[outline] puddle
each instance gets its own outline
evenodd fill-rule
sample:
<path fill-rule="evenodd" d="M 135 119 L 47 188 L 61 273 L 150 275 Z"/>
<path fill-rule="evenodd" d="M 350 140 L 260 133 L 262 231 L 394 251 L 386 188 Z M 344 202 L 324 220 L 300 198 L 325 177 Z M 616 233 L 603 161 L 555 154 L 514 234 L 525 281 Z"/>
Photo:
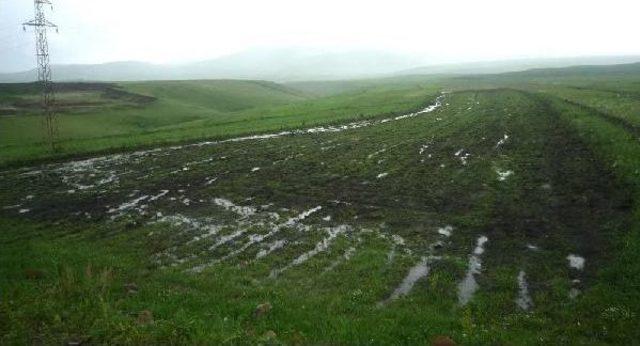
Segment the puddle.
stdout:
<path fill-rule="evenodd" d="M 400 284 L 392 293 L 387 299 L 383 301 L 378 303 L 379 307 L 386 305 L 386 304 L 408 294 L 412 289 L 416 282 L 425 277 L 429 274 L 428 259 L 427 257 L 422 257 L 420 262 L 413 266 Z"/>
<path fill-rule="evenodd" d="M 228 242 L 237 238 L 244 234 L 247 230 L 238 230 L 230 234 L 222 236 L 218 239 L 216 243 L 209 247 L 209 250 L 213 250 L 212 251 Z"/>
<path fill-rule="evenodd" d="M 350 247 L 343 255 L 344 260 L 348 260 L 347 261 L 351 259 L 355 253 L 356 252 L 356 248 L 354 247 Z"/>
<path fill-rule="evenodd" d="M 528 311 L 533 306 L 533 302 L 530 296 L 526 279 L 526 274 L 524 271 L 520 271 L 517 278 L 519 290 L 518 296 L 515 301 L 517 306 L 523 310 Z"/>
<path fill-rule="evenodd" d="M 388 177 L 388 173 L 384 172 L 386 173 L 382 173 L 378 174 L 376 178 L 379 179 L 385 178 L 387 175 Z"/>
<path fill-rule="evenodd" d="M 292 226 L 302 221 L 311 215 L 321 210 L 323 206 L 317 206 L 313 208 L 303 212 L 297 216 L 289 219 L 286 223 L 285 225 L 290 226 Z"/>
<path fill-rule="evenodd" d="M 150 197 L 146 195 L 145 195 L 128 202 L 126 202 L 115 208 L 110 208 L 107 212 L 111 214 L 117 212 L 121 212 L 137 206 L 140 203 Z"/>
<path fill-rule="evenodd" d="M 508 177 L 509 177 L 514 174 L 514 172 L 510 170 L 505 171 L 501 171 L 497 169 L 494 171 L 497 173 L 498 177 L 498 181 L 506 181 Z"/>
<path fill-rule="evenodd" d="M 216 177 L 212 178 L 209 179 L 208 177 L 207 180 L 205 182 L 205 186 L 209 186 L 210 185 L 216 181 L 217 181 L 218 178 Z"/>
<path fill-rule="evenodd" d="M 432 255 L 428 256 L 423 256 L 420 262 L 413 266 L 400 284 L 391 294 L 388 298 L 378 303 L 378 307 L 382 307 L 390 302 L 408 294 L 412 289 L 416 282 L 425 277 L 429 274 L 428 262 L 442 260 L 442 256 L 435 256 Z M 396 247 L 400 245 L 404 245 L 404 239 L 396 235 L 392 235 L 392 240 L 394 240 L 390 251 L 387 256 L 387 264 L 389 264 L 393 261 L 396 251 Z M 433 250 L 441 241 L 437 241 L 429 246 L 429 249 Z M 485 240 L 481 243 L 479 239 L 479 244 L 484 244 Z M 446 226 L 452 228 L 448 231 L 452 231 L 453 227 Z"/>
<path fill-rule="evenodd" d="M 479 287 L 474 275 L 479 275 L 482 267 L 482 264 L 480 256 L 484 253 L 484 246 L 489 239 L 485 236 L 480 236 L 477 240 L 477 244 L 469 259 L 468 267 L 466 275 L 463 281 L 458 284 L 458 299 L 460 305 L 466 305 L 471 299 L 473 295 Z"/>
<path fill-rule="evenodd" d="M 385 152 L 386 150 L 386 148 L 384 148 L 382 149 L 377 151 L 373 153 L 368 155 L 368 159 L 374 158 L 373 157 Z"/>
<path fill-rule="evenodd" d="M 406 245 L 405 244 L 405 240 L 401 236 L 394 234 L 391 237 L 391 238 L 395 245 L 402 246 Z"/>
<path fill-rule="evenodd" d="M 267 238 L 271 236 L 277 232 L 273 231 L 263 235 L 253 234 L 248 237 L 249 239 L 245 244 L 238 249 L 233 251 L 226 255 L 209 264 L 211 265 L 224 261 L 228 259 L 236 256 L 242 253 L 252 246 L 258 244 L 262 242 Z"/>
<path fill-rule="evenodd" d="M 581 291 L 579 289 L 575 288 L 571 288 L 569 292 L 568 296 L 570 299 L 574 299 L 578 297 L 580 295 Z"/>
<path fill-rule="evenodd" d="M 346 225 L 342 225 L 332 228 L 326 228 L 325 230 L 327 233 L 327 237 L 318 242 L 313 249 L 300 255 L 290 263 L 284 267 L 279 269 L 275 269 L 271 271 L 270 275 L 271 279 L 276 277 L 285 271 L 291 268 L 299 265 L 304 263 L 310 259 L 318 254 L 327 250 L 331 245 L 338 235 L 345 233 L 351 230 L 351 227 Z"/>
<path fill-rule="evenodd" d="M 350 248 L 346 250 L 340 258 L 332 262 L 328 267 L 324 269 L 323 274 L 331 271 L 344 262 L 348 261 L 352 258 L 356 251 L 356 247 L 350 247 Z"/>
<path fill-rule="evenodd" d="M 571 254 L 566 257 L 569 263 L 569 267 L 580 271 L 584 269 L 585 263 L 585 259 L 582 257 L 577 255 Z"/>
<path fill-rule="evenodd" d="M 169 193 L 169 190 L 162 190 L 159 194 L 152 196 L 149 199 L 150 203 L 152 201 L 155 201 L 163 197 Z"/>
<path fill-rule="evenodd" d="M 263 258 L 267 256 L 273 252 L 284 247 L 288 241 L 284 240 L 276 240 L 276 241 L 270 244 L 269 245 L 268 249 L 262 249 L 258 252 L 256 256 L 256 260 Z"/>
<path fill-rule="evenodd" d="M 320 210 L 323 207 L 319 206 L 303 212 L 295 217 L 290 218 L 287 222 L 274 226 L 271 231 L 266 234 L 262 235 L 257 235 L 253 238 L 239 250 L 231 254 L 235 255 L 246 250 L 250 246 L 254 244 L 259 243 L 281 231 L 283 227 L 290 227 L 299 225 L 299 221 L 300 222 L 312 214 Z M 270 247 L 271 248 L 256 259 L 262 258 L 285 245 L 287 241 L 281 240 L 283 241 L 277 241 Z M 260 251 L 258 254 L 260 255 Z"/>
<path fill-rule="evenodd" d="M 578 297 L 581 293 L 581 289 L 580 288 L 581 284 L 581 280 L 577 279 L 573 279 L 575 280 L 572 280 L 571 285 L 572 286 L 569 291 L 568 296 L 570 299 L 574 299 Z"/>
<path fill-rule="evenodd" d="M 278 213 L 274 212 L 267 212 L 267 215 L 272 219 L 276 220 L 276 221 L 280 219 L 280 215 Z"/>
<path fill-rule="evenodd" d="M 395 244 L 391 244 L 391 247 L 388 253 L 387 254 L 387 264 L 391 264 L 394 260 L 396 255 L 396 249 L 397 245 Z"/>
<path fill-rule="evenodd" d="M 500 147 L 505 144 L 508 140 L 509 139 L 509 135 L 507 134 L 505 134 L 502 139 L 500 139 L 497 143 L 495 147 L 496 149 Z"/>
<path fill-rule="evenodd" d="M 457 152 L 455 156 L 461 161 L 461 164 L 466 166 L 468 164 L 468 160 L 471 155 L 471 154 L 467 152 L 465 153 L 463 149 L 462 149 L 458 152 Z"/>
<path fill-rule="evenodd" d="M 441 235 L 446 236 L 444 237 L 449 237 L 451 236 L 453 231 L 453 227 L 448 225 L 442 228 L 439 228 L 437 232 Z"/>
<path fill-rule="evenodd" d="M 174 215 L 162 216 L 162 212 L 157 214 L 158 220 L 154 222 L 150 222 L 150 224 L 159 223 L 167 223 L 175 227 L 185 228 L 192 231 L 196 230 L 204 233 L 195 236 L 189 241 L 186 243 L 188 244 L 208 238 L 218 234 L 224 227 L 224 225 L 209 222 L 209 220 L 200 220 L 192 218 L 179 214 Z"/>
<path fill-rule="evenodd" d="M 189 270 L 193 272 L 200 272 L 207 268 L 236 256 L 244 252 L 251 247 L 262 242 L 278 233 L 286 227 L 297 227 L 298 229 L 309 230 L 310 226 L 300 224 L 300 222 L 312 214 L 320 210 L 320 206 L 307 210 L 298 215 L 290 218 L 285 222 L 277 225 L 269 222 L 271 230 L 264 234 L 252 234 L 248 236 L 248 240 L 240 247 L 221 257 L 195 267 Z M 235 226 L 231 226 L 239 230 L 231 234 L 220 237 L 209 249 L 211 251 L 236 239 L 246 233 L 247 221 L 239 220 Z M 280 248 L 286 245 L 287 240 L 278 240 L 270 245 L 268 249 L 261 249 L 256 256 L 256 260 L 263 258 Z M 223 199 L 220 204 L 228 206 L 230 211 L 235 205 Z M 249 226 L 259 225 L 264 226 L 264 222 L 260 221 L 253 224 L 249 223 Z M 271 217 L 273 213 L 264 213 Z M 246 216 L 255 215 L 253 213 Z"/>
<path fill-rule="evenodd" d="M 255 207 L 249 206 L 240 206 L 235 204 L 229 200 L 222 198 L 214 198 L 213 202 L 217 205 L 224 208 L 226 210 L 231 211 L 235 213 L 244 218 L 251 216 L 255 214 L 257 210 Z"/>

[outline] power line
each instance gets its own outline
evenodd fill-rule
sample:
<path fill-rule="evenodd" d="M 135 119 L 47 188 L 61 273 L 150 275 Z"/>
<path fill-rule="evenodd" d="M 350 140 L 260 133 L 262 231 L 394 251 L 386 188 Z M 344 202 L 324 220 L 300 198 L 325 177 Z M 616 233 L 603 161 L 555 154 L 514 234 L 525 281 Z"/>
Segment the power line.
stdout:
<path fill-rule="evenodd" d="M 47 28 L 55 28 L 57 32 L 57 26 L 46 19 L 43 7 L 48 4 L 53 9 L 52 3 L 48 0 L 34 0 L 35 18 L 27 22 L 23 23 L 23 28 L 26 32 L 26 26 L 30 26 L 34 28 L 36 40 L 36 50 L 38 82 L 42 85 L 42 104 L 45 121 L 45 126 L 49 144 L 52 151 L 54 152 L 58 133 L 56 117 L 54 106 L 55 100 L 55 95 L 53 89 L 51 71 L 49 60 L 49 54 L 47 36 Z"/>

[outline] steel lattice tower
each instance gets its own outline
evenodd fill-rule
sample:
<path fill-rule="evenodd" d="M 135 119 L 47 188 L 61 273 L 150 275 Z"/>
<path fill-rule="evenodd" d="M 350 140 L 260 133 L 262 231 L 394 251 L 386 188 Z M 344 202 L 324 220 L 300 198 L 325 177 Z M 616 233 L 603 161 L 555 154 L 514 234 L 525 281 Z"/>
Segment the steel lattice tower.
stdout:
<path fill-rule="evenodd" d="M 30 26 L 34 28 L 36 40 L 36 53 L 38 68 L 37 67 L 38 80 L 42 89 L 42 105 L 44 116 L 44 120 L 47 136 L 51 149 L 54 149 L 58 131 L 54 106 L 55 98 L 52 82 L 51 68 L 49 62 L 49 55 L 47 37 L 47 28 L 55 28 L 57 32 L 57 26 L 46 19 L 43 7 L 47 4 L 53 8 L 52 3 L 48 0 L 34 0 L 35 18 L 27 22 L 23 23 L 23 29 L 26 30 L 26 26 Z"/>

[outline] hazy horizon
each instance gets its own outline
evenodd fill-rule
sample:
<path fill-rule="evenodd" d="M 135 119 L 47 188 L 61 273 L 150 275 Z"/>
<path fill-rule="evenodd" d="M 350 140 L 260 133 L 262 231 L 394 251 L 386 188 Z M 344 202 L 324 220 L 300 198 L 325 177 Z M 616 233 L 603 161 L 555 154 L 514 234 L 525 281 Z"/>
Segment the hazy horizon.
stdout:
<path fill-rule="evenodd" d="M 397 1 L 393 3 L 354 1 L 346 3 L 330 0 L 316 5 L 287 0 L 264 3 L 244 0 L 231 3 L 214 4 L 208 1 L 186 0 L 179 6 L 146 0 L 133 2 L 121 0 L 97 3 L 75 0 L 54 0 L 54 10 L 47 10 L 48 19 L 60 26 L 60 33 L 49 34 L 52 64 L 92 64 L 122 61 L 177 64 L 209 60 L 249 50 L 295 49 L 312 52 L 337 52 L 378 51 L 414 59 L 418 65 L 523 59 L 537 59 L 588 56 L 613 56 L 640 55 L 640 48 L 635 42 L 634 16 L 640 9 L 640 4 L 629 1 L 613 0 L 602 6 L 593 1 L 565 1 L 559 4 L 549 0 L 522 3 L 494 0 L 481 3 L 461 0 L 444 3 L 429 3 L 422 1 Z M 34 17 L 32 1 L 0 0 L 0 72 L 17 72 L 31 69 L 35 66 L 33 33 L 28 30 L 23 33 L 21 23 Z"/>
<path fill-rule="evenodd" d="M 374 55 L 392 55 L 416 62 L 415 66 L 420 67 L 493 63 L 502 63 L 522 61 L 567 60 L 573 59 L 606 58 L 640 58 L 640 53 L 602 54 L 591 54 L 546 56 L 520 55 L 507 57 L 435 60 L 417 53 L 408 53 L 404 54 L 386 50 L 360 49 L 314 48 L 295 46 L 281 46 L 279 47 L 251 47 L 238 51 L 194 60 L 176 61 L 158 61 L 127 59 L 121 59 L 104 61 L 88 62 L 79 61 L 61 62 L 51 61 L 53 65 L 65 66 L 82 65 L 103 65 L 127 63 L 138 63 L 158 66 L 173 67 L 178 67 L 246 55 L 255 54 L 273 53 L 274 55 L 294 51 L 301 53 L 306 57 L 313 57 L 335 55 L 367 54 Z M 35 61 L 35 56 L 32 64 L 27 63 L 27 68 L 10 71 L 0 69 L 0 73 L 10 73 L 30 71 L 36 68 Z"/>

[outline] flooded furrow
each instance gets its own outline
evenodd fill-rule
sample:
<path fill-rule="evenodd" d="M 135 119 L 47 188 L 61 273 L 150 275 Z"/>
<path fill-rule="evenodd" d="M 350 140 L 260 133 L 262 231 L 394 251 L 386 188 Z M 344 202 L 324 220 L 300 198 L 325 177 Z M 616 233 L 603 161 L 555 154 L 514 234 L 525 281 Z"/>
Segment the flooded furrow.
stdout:
<path fill-rule="evenodd" d="M 476 246 L 469 258 L 468 267 L 465 277 L 462 282 L 459 283 L 458 288 L 458 300 L 460 305 L 466 305 L 471 299 L 479 287 L 475 277 L 481 273 L 482 265 L 481 255 L 484 253 L 484 245 L 488 242 L 488 238 L 485 236 L 480 236 L 477 240 Z"/>
<path fill-rule="evenodd" d="M 279 276 L 279 275 L 293 267 L 300 265 L 322 252 L 326 251 L 332 244 L 335 239 L 340 235 L 351 231 L 351 227 L 347 225 L 342 225 L 331 228 L 325 228 L 325 232 L 327 233 L 327 236 L 317 243 L 313 249 L 300 255 L 291 262 L 284 267 L 272 270 L 270 274 L 270 278 L 275 278 Z"/>
<path fill-rule="evenodd" d="M 517 306 L 521 309 L 525 311 L 529 311 L 533 306 L 533 301 L 529 293 L 528 284 L 526 280 L 526 273 L 521 270 L 518 275 L 517 279 L 519 291 L 518 292 L 518 296 L 515 301 Z"/>

